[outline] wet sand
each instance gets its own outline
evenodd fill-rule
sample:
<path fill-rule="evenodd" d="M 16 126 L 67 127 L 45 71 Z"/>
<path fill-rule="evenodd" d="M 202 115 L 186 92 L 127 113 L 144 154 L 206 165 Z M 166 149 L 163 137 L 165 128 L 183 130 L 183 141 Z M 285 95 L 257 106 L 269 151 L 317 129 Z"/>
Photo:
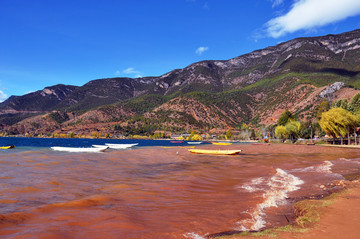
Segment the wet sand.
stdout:
<path fill-rule="evenodd" d="M 286 239 L 290 238 L 303 239 L 345 239 L 354 239 L 359 238 L 360 232 L 360 182 L 352 182 L 348 189 L 335 196 L 331 204 L 320 209 L 320 221 L 304 232 L 278 232 L 277 236 L 263 236 L 259 238 L 273 238 Z M 234 236 L 227 236 L 226 239 L 247 239 L 254 238 L 254 236 Z"/>
<path fill-rule="evenodd" d="M 276 232 L 277 236 L 262 236 L 259 238 L 273 238 L 286 239 L 290 238 L 305 239 L 342 239 L 346 238 L 353 239 L 360 237 L 360 183 L 358 179 L 352 182 L 348 181 L 347 185 L 336 194 L 329 205 L 319 208 L 320 220 L 311 226 L 305 228 L 304 232 Z M 349 153 L 357 154 L 360 149 L 360 145 L 326 145 L 310 146 L 308 153 L 309 152 L 319 151 L 323 153 L 325 148 L 340 148 L 350 150 Z M 256 238 L 253 236 L 239 236 L 235 235 L 231 236 L 230 235 L 223 238 L 230 239 L 245 239 Z M 284 144 L 277 150 L 296 150 L 303 150 L 302 145 L 297 149 L 291 146 L 286 147 Z"/>
<path fill-rule="evenodd" d="M 27 151 L 7 154 L 0 157 L 1 177 L 1 188 L 0 201 L 2 206 L 0 214 L 0 237 L 5 238 L 180 238 L 204 238 L 210 234 L 236 229 L 267 228 L 285 225 L 292 220 L 292 204 L 304 198 L 326 194 L 320 185 L 341 179 L 341 174 L 359 172 L 360 158 L 360 151 L 356 149 L 333 148 L 316 146 L 298 145 L 234 145 L 228 146 L 203 145 L 198 148 L 219 149 L 243 149 L 242 155 L 233 156 L 219 156 L 190 154 L 186 148 L 164 148 L 158 147 L 140 148 L 135 150 L 111 151 L 101 154 L 72 154 L 51 152 L 33 152 Z"/>

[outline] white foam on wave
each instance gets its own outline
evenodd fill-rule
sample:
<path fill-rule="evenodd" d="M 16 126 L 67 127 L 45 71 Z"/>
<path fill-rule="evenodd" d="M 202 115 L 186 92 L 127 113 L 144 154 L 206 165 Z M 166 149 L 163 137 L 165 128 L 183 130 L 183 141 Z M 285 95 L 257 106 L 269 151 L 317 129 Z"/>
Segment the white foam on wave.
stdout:
<path fill-rule="evenodd" d="M 304 168 L 289 170 L 292 172 L 316 172 L 332 174 L 333 172 L 332 173 L 331 169 L 334 164 L 332 162 L 328 161 L 324 161 L 323 163 L 317 166 L 312 166 Z"/>
<path fill-rule="evenodd" d="M 347 161 L 347 162 L 352 160 L 344 158 L 339 158 L 339 160 L 346 161 Z"/>
<path fill-rule="evenodd" d="M 332 173 L 331 169 L 334 164 L 332 162 L 328 161 L 324 161 L 322 165 L 318 166 L 316 170 L 318 172 L 328 173 L 330 174 Z"/>
<path fill-rule="evenodd" d="M 266 222 L 264 219 L 265 214 L 264 210 L 270 207 L 276 207 L 279 205 L 284 204 L 288 193 L 299 189 L 298 186 L 304 183 L 301 179 L 278 168 L 275 175 L 271 177 L 267 184 L 270 188 L 264 192 L 263 196 L 264 200 L 259 204 L 251 211 L 247 211 L 243 212 L 250 215 L 252 219 L 246 219 L 236 223 L 241 227 L 237 229 L 245 231 L 253 230 L 257 231 L 264 227 L 265 227 Z"/>
<path fill-rule="evenodd" d="M 189 233 L 184 234 L 184 237 L 190 239 L 205 239 L 204 237 L 197 234 L 193 232 Z"/>
<path fill-rule="evenodd" d="M 358 158 L 352 159 L 340 158 L 339 160 L 347 162 L 350 162 L 356 164 L 360 164 L 359 160 L 358 162 L 359 159 Z"/>
<path fill-rule="evenodd" d="M 262 177 L 258 178 L 256 178 L 252 180 L 251 181 L 251 182 L 240 186 L 237 188 L 240 188 L 244 189 L 249 192 L 253 192 L 261 190 L 262 190 L 264 189 L 258 186 L 259 185 L 264 182 L 264 178 Z"/>

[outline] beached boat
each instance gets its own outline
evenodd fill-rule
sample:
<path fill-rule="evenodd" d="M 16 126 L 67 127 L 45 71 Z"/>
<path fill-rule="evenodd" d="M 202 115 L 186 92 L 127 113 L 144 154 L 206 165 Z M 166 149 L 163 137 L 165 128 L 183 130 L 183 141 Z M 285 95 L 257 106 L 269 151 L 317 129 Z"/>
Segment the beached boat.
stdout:
<path fill-rule="evenodd" d="M 193 145 L 197 145 L 202 144 L 202 141 L 194 141 L 192 142 L 186 142 L 189 144 Z"/>
<path fill-rule="evenodd" d="M 110 147 L 106 146 L 90 148 L 84 148 L 66 147 L 61 147 L 55 146 L 50 148 L 56 151 L 74 152 L 103 152 Z"/>
<path fill-rule="evenodd" d="M 240 150 L 216 150 L 200 149 L 189 149 L 188 151 L 192 153 L 201 154 L 205 154 L 222 155 L 235 155 L 240 153 L 242 151 Z"/>
<path fill-rule="evenodd" d="M 114 144 L 106 143 L 105 145 L 113 149 L 123 149 L 130 148 L 134 146 L 138 145 L 138 143 L 130 144 Z M 98 145 L 93 145 L 94 147 L 98 147 Z"/>
<path fill-rule="evenodd" d="M 211 142 L 212 144 L 217 145 L 230 145 L 233 143 L 221 142 Z"/>
<path fill-rule="evenodd" d="M 0 149 L 11 149 L 15 147 L 14 145 L 9 145 L 11 146 L 1 146 Z"/>

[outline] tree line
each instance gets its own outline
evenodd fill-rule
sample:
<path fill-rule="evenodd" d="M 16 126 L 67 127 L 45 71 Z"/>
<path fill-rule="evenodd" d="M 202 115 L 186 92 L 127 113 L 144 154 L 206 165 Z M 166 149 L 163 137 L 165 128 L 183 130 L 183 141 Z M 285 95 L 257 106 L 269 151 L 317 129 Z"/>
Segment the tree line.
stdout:
<path fill-rule="evenodd" d="M 299 138 L 312 138 L 316 135 L 321 136 L 327 135 L 333 138 L 333 144 L 336 138 L 340 138 L 342 145 L 344 137 L 348 137 L 348 143 L 350 143 L 350 136 L 355 137 L 355 144 L 357 141 L 357 130 L 360 125 L 360 93 L 354 95 L 349 103 L 345 98 L 334 102 L 331 106 L 328 101 L 321 102 L 315 113 L 315 117 L 311 120 L 304 122 L 300 122 L 290 111 L 286 110 L 282 113 L 276 125 L 268 127 L 269 131 L 273 130 L 275 135 L 278 139 L 282 139 L 282 142 L 289 138 L 293 143 Z"/>

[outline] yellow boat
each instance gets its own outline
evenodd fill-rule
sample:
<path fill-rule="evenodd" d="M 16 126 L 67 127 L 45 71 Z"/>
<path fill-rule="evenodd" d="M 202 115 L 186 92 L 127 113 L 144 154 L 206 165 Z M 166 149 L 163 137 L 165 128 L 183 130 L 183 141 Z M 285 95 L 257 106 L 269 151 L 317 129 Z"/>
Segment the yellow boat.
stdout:
<path fill-rule="evenodd" d="M 189 149 L 188 151 L 192 153 L 202 154 L 206 154 L 221 155 L 235 155 L 240 153 L 242 151 L 240 150 L 215 150 L 199 149 Z"/>
<path fill-rule="evenodd" d="M 217 145 L 231 145 L 232 143 L 218 142 L 212 142 L 212 144 Z"/>
<path fill-rule="evenodd" d="M 10 149 L 16 147 L 13 145 L 9 145 L 11 146 L 4 146 L 0 147 L 0 149 Z"/>

